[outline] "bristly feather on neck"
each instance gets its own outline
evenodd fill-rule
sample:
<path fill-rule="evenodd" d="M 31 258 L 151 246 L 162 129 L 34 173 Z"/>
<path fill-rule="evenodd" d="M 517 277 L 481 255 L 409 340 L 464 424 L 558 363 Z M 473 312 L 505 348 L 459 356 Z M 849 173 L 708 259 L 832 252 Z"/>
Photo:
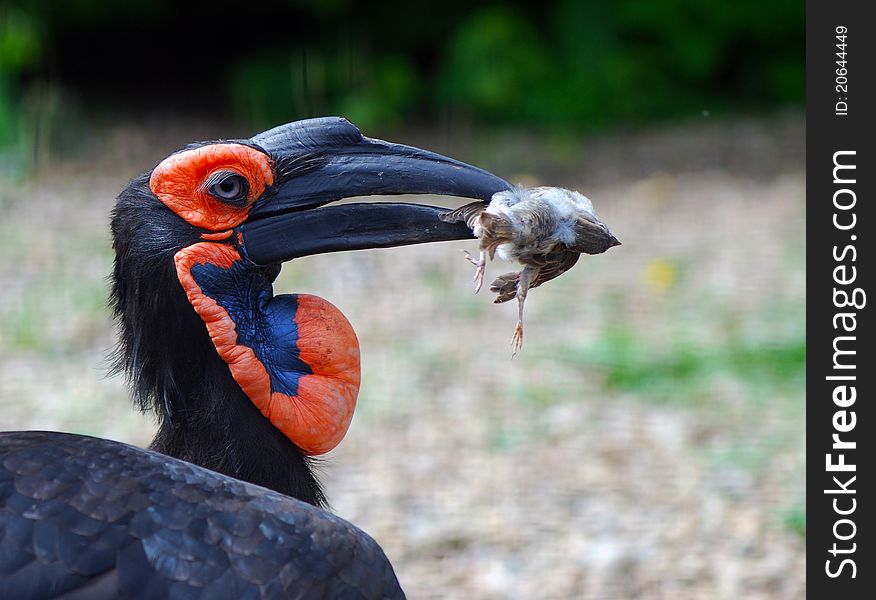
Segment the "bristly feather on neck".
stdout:
<path fill-rule="evenodd" d="M 116 253 L 110 300 L 118 326 L 118 348 L 114 358 L 114 371 L 124 373 L 140 411 L 155 413 L 159 428 L 150 449 L 323 507 L 326 499 L 313 471 L 315 464 L 265 418 L 236 384 L 227 366 L 217 354 L 204 325 L 189 303 L 177 278 L 173 260 L 176 251 L 198 241 L 201 232 L 181 219 L 154 197 L 148 188 L 148 172 L 134 180 L 120 195 L 112 215 L 113 245 Z"/>

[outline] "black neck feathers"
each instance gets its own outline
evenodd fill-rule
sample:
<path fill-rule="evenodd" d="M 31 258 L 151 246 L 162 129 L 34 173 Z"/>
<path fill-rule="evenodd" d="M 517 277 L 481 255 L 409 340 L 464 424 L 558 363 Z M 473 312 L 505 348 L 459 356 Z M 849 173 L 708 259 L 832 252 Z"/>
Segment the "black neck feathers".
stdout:
<path fill-rule="evenodd" d="M 139 409 L 156 414 L 159 427 L 151 449 L 294 497 L 315 505 L 323 505 L 326 499 L 312 471 L 312 462 L 262 415 L 234 381 L 227 366 L 217 354 L 202 321 L 191 307 L 177 278 L 173 257 L 180 249 L 198 241 L 201 233 L 167 208 L 148 190 L 148 173 L 134 180 L 120 196 L 112 215 L 113 246 L 116 254 L 112 279 L 111 303 L 118 325 L 119 346 L 114 369 L 125 374 Z"/>

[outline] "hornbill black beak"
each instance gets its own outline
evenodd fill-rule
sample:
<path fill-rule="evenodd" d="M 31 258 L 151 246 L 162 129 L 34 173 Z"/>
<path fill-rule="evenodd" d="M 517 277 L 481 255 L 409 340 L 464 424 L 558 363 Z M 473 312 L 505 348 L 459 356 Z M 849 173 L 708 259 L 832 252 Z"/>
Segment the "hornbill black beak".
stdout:
<path fill-rule="evenodd" d="M 250 260 L 258 264 L 274 264 L 312 254 L 473 238 L 472 231 L 463 223 L 446 223 L 437 218 L 448 209 L 426 205 L 397 203 L 353 203 L 314 209 L 342 198 L 371 195 L 430 194 L 459 196 L 489 201 L 494 193 L 512 188 L 509 183 L 491 173 L 445 156 L 417 148 L 364 137 L 353 124 L 343 118 L 327 117 L 296 122 L 277 127 L 253 137 L 252 144 L 268 153 L 275 161 L 276 180 L 270 191 L 252 207 L 246 222 L 238 228 L 241 249 Z"/>

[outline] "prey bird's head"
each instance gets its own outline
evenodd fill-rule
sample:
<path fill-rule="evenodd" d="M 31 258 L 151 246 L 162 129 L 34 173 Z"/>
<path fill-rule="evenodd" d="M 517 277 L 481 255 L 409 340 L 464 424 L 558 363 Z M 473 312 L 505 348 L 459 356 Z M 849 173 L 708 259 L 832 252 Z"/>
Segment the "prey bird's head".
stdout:
<path fill-rule="evenodd" d="M 121 331 L 122 361 L 143 408 L 155 409 L 163 423 L 221 409 L 203 406 L 208 396 L 221 394 L 222 381 L 236 386 L 281 433 L 308 455 L 325 453 L 340 441 L 349 425 L 359 385 L 359 354 L 355 334 L 343 315 L 325 300 L 305 295 L 273 296 L 272 283 L 282 262 L 312 254 L 472 238 L 464 223 L 445 223 L 438 218 L 446 209 L 407 203 L 330 203 L 347 197 L 401 194 L 440 194 L 487 200 L 511 185 L 486 171 L 428 151 L 366 137 L 344 118 L 320 118 L 286 124 L 250 138 L 193 144 L 167 157 L 151 171 L 134 180 L 120 195 L 112 219 L 115 260 L 113 300 Z"/>

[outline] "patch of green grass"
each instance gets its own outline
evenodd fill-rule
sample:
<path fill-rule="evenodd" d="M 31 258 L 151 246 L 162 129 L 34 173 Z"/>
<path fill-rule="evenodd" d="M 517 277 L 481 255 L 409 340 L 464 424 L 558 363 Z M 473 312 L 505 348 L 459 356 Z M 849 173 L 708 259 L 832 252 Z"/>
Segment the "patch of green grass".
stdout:
<path fill-rule="evenodd" d="M 728 442 L 709 450 L 708 453 L 712 466 L 719 469 L 725 466 L 732 466 L 754 473 L 767 469 L 771 460 L 784 449 L 791 448 L 800 441 L 800 433 L 796 426 L 772 428 L 758 433 L 754 438 L 746 432 L 738 436 L 730 438 Z"/>
<path fill-rule="evenodd" d="M 805 501 L 800 500 L 784 510 L 781 515 L 781 522 L 785 528 L 796 533 L 805 539 L 806 533 L 806 512 Z"/>
<path fill-rule="evenodd" d="M 508 386 L 506 392 L 508 396 L 515 401 L 523 405 L 539 408 L 547 407 L 561 402 L 566 396 L 561 389 L 547 382 L 530 383 L 524 382 L 516 382 Z"/>
<path fill-rule="evenodd" d="M 416 366 L 417 373 L 421 380 L 420 384 L 429 389 L 441 387 L 446 373 L 457 373 L 462 359 L 459 355 L 447 352 L 445 348 L 420 343 L 417 339 L 400 340 L 394 351 L 398 354 L 400 364 L 404 362 Z"/>
<path fill-rule="evenodd" d="M 669 339 L 657 343 L 648 341 L 629 328 L 616 324 L 605 329 L 593 342 L 583 346 L 564 349 L 554 354 L 576 366 L 599 372 L 607 390 L 631 392 L 650 400 L 662 402 L 695 402 L 700 395 L 693 392 L 706 388 L 717 378 L 731 378 L 740 382 L 750 391 L 749 396 L 756 398 L 774 392 L 793 395 L 797 392 L 802 393 L 805 377 L 806 346 L 802 328 L 776 328 L 776 337 L 772 339 L 766 335 L 753 339 L 740 327 L 730 328 L 719 340 L 699 340 L 679 330 Z"/>
<path fill-rule="evenodd" d="M 458 300 L 454 306 L 455 311 L 459 313 L 467 321 L 477 321 L 485 316 L 490 305 L 483 302 L 478 298 L 473 295 Z"/>
<path fill-rule="evenodd" d="M 54 269 L 45 273 L 22 289 L 19 297 L 0 306 L 0 335 L 7 350 L 30 351 L 50 355 L 67 352 L 89 342 L 92 337 L 105 329 L 111 321 L 107 304 L 107 284 L 103 278 L 83 279 L 68 271 Z"/>
<path fill-rule="evenodd" d="M 457 291 L 454 286 L 450 271 L 437 265 L 429 265 L 421 270 L 417 284 L 428 290 L 429 293 L 442 301 L 446 301 L 455 298 Z"/>
<path fill-rule="evenodd" d="M 491 452 L 500 453 L 511 452 L 530 442 L 535 435 L 532 431 L 518 427 L 510 427 L 500 423 L 496 423 L 490 428 L 487 445 Z"/>
<path fill-rule="evenodd" d="M 588 342 L 550 350 L 549 354 L 604 388 L 606 395 L 623 394 L 643 402 L 667 405 L 688 410 L 718 444 L 704 444 L 704 459 L 714 467 L 733 466 L 755 474 L 769 468 L 776 456 L 797 452 L 804 415 L 805 369 L 806 355 L 804 305 L 801 301 L 778 298 L 750 312 L 741 313 L 730 310 L 717 299 L 699 298 L 696 304 L 674 306 L 668 334 L 660 336 L 628 326 L 622 318 L 614 318 Z"/>

